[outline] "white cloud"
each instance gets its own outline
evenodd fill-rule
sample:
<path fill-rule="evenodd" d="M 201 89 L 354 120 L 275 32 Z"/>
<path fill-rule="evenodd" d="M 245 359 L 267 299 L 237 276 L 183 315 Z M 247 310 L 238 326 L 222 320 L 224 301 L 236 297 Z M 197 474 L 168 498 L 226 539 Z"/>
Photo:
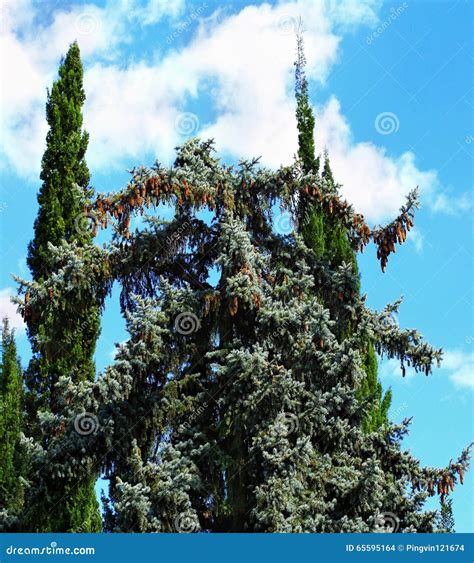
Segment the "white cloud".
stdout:
<path fill-rule="evenodd" d="M 451 350 L 444 353 L 441 367 L 448 371 L 450 379 L 453 381 L 456 386 L 462 387 L 466 387 L 474 389 L 474 352 L 465 352 L 461 350 Z"/>
<path fill-rule="evenodd" d="M 19 258 L 17 262 L 17 266 L 19 273 L 20 276 L 29 278 L 28 277 L 31 275 L 27 264 L 27 260 L 26 256 L 23 256 Z"/>
<path fill-rule="evenodd" d="M 1 167 L 9 166 L 22 178 L 33 179 L 38 177 L 47 128 L 44 116 L 44 109 L 47 89 L 55 78 L 60 59 L 66 52 L 71 42 L 77 40 L 81 49 L 82 58 L 86 61 L 99 56 L 109 62 L 120 57 L 121 51 L 117 48 L 120 44 L 129 42 L 140 26 L 155 23 L 164 17 L 176 17 L 184 6 L 183 0 L 164 1 L 160 0 L 109 0 L 103 8 L 90 3 L 82 3 L 65 8 L 59 1 L 55 6 L 49 25 L 38 24 L 38 4 L 31 0 L 2 0 L 2 14 L 0 64 L 0 79 L 4 86 L 0 90 L 0 102 L 2 107 L 1 140 L 2 148 L 0 158 Z"/>
<path fill-rule="evenodd" d="M 122 0 L 127 4 L 131 5 L 127 10 L 131 10 L 135 19 L 145 25 L 153 24 L 159 21 L 166 16 L 177 16 L 184 11 L 185 4 L 185 0 L 149 0 L 144 2 L 139 0 Z"/>
<path fill-rule="evenodd" d="M 332 30 L 345 13 L 345 21 L 357 25 L 374 20 L 373 1 L 364 2 L 364 10 L 353 9 L 352 2 L 339 3 L 339 7 L 347 4 L 348 12 L 336 11 L 334 2 L 317 3 L 301 0 L 272 7 L 267 4 L 246 7 L 236 14 L 226 17 L 216 16 L 202 22 L 194 39 L 180 51 L 172 50 L 156 65 L 141 63 L 124 67 L 96 65 L 86 74 L 86 86 L 89 97 L 85 113 L 91 137 L 90 161 L 92 165 L 117 163 L 125 157 L 134 157 L 147 151 L 154 151 L 164 161 L 173 155 L 174 145 L 183 140 L 173 126 L 180 111 L 185 109 L 185 100 L 202 94 L 207 95 L 217 115 L 210 123 L 202 123 L 198 134 L 203 137 L 215 137 L 218 151 L 240 157 L 261 155 L 263 164 L 276 167 L 290 162 L 295 154 L 297 136 L 294 115 L 293 80 L 295 48 L 294 30 L 300 16 L 305 21 L 308 76 L 323 84 L 337 59 L 340 37 Z M 110 104 L 110 92 L 121 92 Z"/>
<path fill-rule="evenodd" d="M 115 67 L 98 64 L 93 66 L 86 75 L 85 86 L 89 94 L 85 110 L 85 120 L 90 136 L 90 147 L 88 153 L 88 161 L 92 167 L 112 166 L 121 164 L 126 158 L 137 160 L 146 152 L 154 152 L 162 161 L 171 158 L 175 146 L 181 141 L 173 126 L 179 112 L 176 105 L 183 96 L 178 86 L 164 81 L 162 74 L 152 67 L 142 64 L 131 66 L 124 70 Z"/>
<path fill-rule="evenodd" d="M 21 316 L 17 311 L 17 306 L 11 302 L 11 297 L 16 294 L 15 290 L 9 287 L 0 289 L 0 320 L 4 318 L 4 317 L 8 317 L 10 323 L 10 327 L 15 328 L 19 334 L 24 333 L 26 329 L 25 324 Z"/>
<path fill-rule="evenodd" d="M 93 169 L 117 167 L 137 163 L 151 153 L 163 161 L 169 161 L 174 153 L 174 147 L 184 139 L 174 125 L 181 111 L 187 111 L 187 100 L 207 96 L 214 115 L 196 133 L 203 137 L 214 137 L 219 152 L 236 157 L 262 156 L 263 164 L 274 167 L 291 162 L 297 148 L 297 135 L 294 114 L 293 80 L 295 48 L 294 28 L 300 16 L 305 23 L 305 46 L 308 63 L 307 72 L 312 82 L 324 84 L 337 60 L 342 32 L 375 22 L 378 4 L 376 0 L 328 0 L 317 2 L 306 0 L 247 6 L 237 13 L 227 16 L 220 10 L 200 22 L 194 38 L 181 50 L 171 49 L 164 54 L 157 51 L 154 62 L 116 60 L 124 52 L 119 45 L 133 40 L 140 25 L 149 25 L 166 16 L 186 18 L 183 0 L 168 2 L 161 0 L 109 0 L 103 9 L 88 3 L 56 11 L 50 25 L 27 35 L 17 33 L 18 26 L 32 30 L 32 16 L 11 18 L 5 33 L 4 67 L 11 89 L 3 94 L 2 105 L 6 108 L 3 159 L 20 174 L 37 176 L 45 138 L 44 107 L 45 90 L 55 76 L 59 56 L 66 51 L 68 43 L 82 30 L 79 40 L 84 60 L 88 63 L 85 78 L 86 93 L 85 124 L 90 134 L 88 161 Z M 319 149 L 328 148 L 337 180 L 342 184 L 345 197 L 372 222 L 385 220 L 396 213 L 408 191 L 419 184 L 423 199 L 435 212 L 467 209 L 468 197 L 453 203 L 442 191 L 436 172 L 418 170 L 413 153 L 407 151 L 398 157 L 390 157 L 384 148 L 371 143 L 355 141 L 338 99 L 332 97 L 317 113 L 317 141 Z M 32 0 L 21 0 L 27 14 Z M 164 37 L 158 37 L 156 50 L 166 43 Z"/>
<path fill-rule="evenodd" d="M 372 24 L 378 21 L 377 11 L 381 4 L 381 0 L 359 1 L 361 0 L 344 0 L 340 1 L 336 0 L 330 0 L 326 2 L 328 15 L 335 23 L 344 26 L 351 26 L 355 23 L 364 22 L 368 24 Z"/>
<path fill-rule="evenodd" d="M 446 213 L 452 215 L 459 214 L 457 213 L 469 210 L 472 206 L 472 194 L 466 193 L 459 196 L 454 199 L 449 197 L 443 193 L 435 193 L 432 197 L 431 207 L 434 211 Z"/>
<path fill-rule="evenodd" d="M 295 22 L 300 15 L 306 26 L 305 42 L 309 76 L 316 81 L 324 82 L 337 58 L 337 51 L 340 38 L 333 32 L 332 23 L 327 16 L 324 3 L 299 2 L 285 4 L 273 9 L 269 6 L 249 7 L 206 32 L 202 32 L 195 42 L 184 55 L 188 59 L 199 59 L 199 74 L 216 78 L 217 84 L 213 94 L 219 113 L 217 120 L 205 129 L 203 135 L 215 137 L 219 150 L 246 157 L 262 155 L 262 162 L 272 167 L 290 162 L 297 149 L 293 89 L 293 63 L 295 55 L 294 32 L 286 33 L 286 27 L 281 27 L 286 21 Z"/>
<path fill-rule="evenodd" d="M 180 53 L 169 57 L 167 63 L 180 70 L 189 80 L 182 86 L 192 93 L 206 80 L 213 77 L 217 83 L 212 92 L 218 112 L 217 118 L 201 130 L 202 137 L 215 137 L 218 150 L 237 156 L 248 157 L 261 154 L 263 164 L 275 167 L 290 162 L 297 149 L 297 135 L 294 114 L 293 79 L 294 35 L 275 31 L 275 25 L 289 17 L 302 16 L 307 28 L 305 36 L 309 78 L 316 82 L 325 82 L 336 59 L 340 37 L 335 34 L 334 27 L 342 13 L 353 26 L 371 22 L 374 16 L 372 3 L 346 3 L 352 9 L 338 13 L 335 2 L 314 4 L 299 2 L 282 4 L 274 10 L 268 6 L 250 7 L 208 29 L 204 25 L 196 39 Z M 349 124 L 343 115 L 338 100 L 334 97 L 323 107 L 318 110 L 316 139 L 320 149 L 327 145 L 337 180 L 343 185 L 342 191 L 346 198 L 371 221 L 382 221 L 396 214 L 409 191 L 419 185 L 424 203 L 441 210 L 438 178 L 435 170 L 421 171 L 416 167 L 414 153 L 406 152 L 395 159 L 387 155 L 385 149 L 371 143 L 355 142 Z"/>
<path fill-rule="evenodd" d="M 3 94 L 2 105 L 8 108 L 4 118 L 4 159 L 22 176 L 37 175 L 45 137 L 44 110 L 45 91 L 55 76 L 59 59 L 74 38 L 78 38 L 83 59 L 92 63 L 85 77 L 88 100 L 85 110 L 85 124 L 91 135 L 89 159 L 92 165 L 118 164 L 125 158 L 138 156 L 149 150 L 169 156 L 180 137 L 174 130 L 175 117 L 183 108 L 185 96 L 196 96 L 212 81 L 216 84 L 210 93 L 220 117 L 202 134 L 215 134 L 220 148 L 233 154 L 251 155 L 262 153 L 267 164 L 278 165 L 291 159 L 295 151 L 296 132 L 293 116 L 292 81 L 294 50 L 294 26 L 301 15 L 307 26 L 308 73 L 315 80 L 324 81 L 335 61 L 340 38 L 331 29 L 344 18 L 355 25 L 374 19 L 373 0 L 361 2 L 364 8 L 355 9 L 352 1 L 335 3 L 331 1 L 315 3 L 305 0 L 283 3 L 275 8 L 267 4 L 246 7 L 236 14 L 226 17 L 218 14 L 201 23 L 197 37 L 181 51 L 172 50 L 156 64 L 120 61 L 116 64 L 107 58 L 117 56 L 117 43 L 129 41 L 140 25 L 156 22 L 163 15 L 178 16 L 183 10 L 183 0 L 169 2 L 150 0 L 144 4 L 134 0 L 109 0 L 104 9 L 88 3 L 57 10 L 48 27 L 34 27 L 32 0 L 22 0 L 24 10 L 31 16 L 20 21 L 13 0 L 6 0 L 10 15 L 3 30 L 2 73 L 12 87 Z"/>
<path fill-rule="evenodd" d="M 341 112 L 340 103 L 333 96 L 324 108 L 319 111 L 319 121 L 318 138 L 328 147 L 332 166 L 337 181 L 342 184 L 342 192 L 349 201 L 354 204 L 357 210 L 373 221 L 381 220 L 396 213 L 408 192 L 417 185 L 422 189 L 428 189 L 436 179 L 436 173 L 432 171 L 426 172 L 419 171 L 414 164 L 414 154 L 405 152 L 398 160 L 388 156 L 384 148 L 365 142 L 354 142 L 349 124 Z"/>

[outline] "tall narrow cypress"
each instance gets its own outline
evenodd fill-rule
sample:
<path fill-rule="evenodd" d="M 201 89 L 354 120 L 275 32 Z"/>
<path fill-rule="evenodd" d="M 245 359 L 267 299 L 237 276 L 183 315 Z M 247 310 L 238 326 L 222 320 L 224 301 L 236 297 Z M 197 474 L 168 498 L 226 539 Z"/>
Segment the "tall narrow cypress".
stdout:
<path fill-rule="evenodd" d="M 337 220 L 326 214 L 316 205 L 310 205 L 303 196 L 299 202 L 299 227 L 306 245 L 318 255 L 327 259 L 333 268 L 345 263 L 351 264 L 354 272 L 358 272 L 356 256 L 350 244 L 346 231 Z M 295 62 L 295 81 L 296 115 L 298 134 L 298 154 L 303 170 L 307 174 L 319 174 L 321 165 L 321 156 L 316 157 L 314 136 L 315 120 L 308 93 L 308 85 L 304 68 L 306 63 L 302 31 L 300 27 L 297 33 L 297 58 Z M 391 402 L 391 390 L 382 396 L 382 386 L 377 379 L 377 361 L 373 344 L 369 341 L 366 348 L 364 366 L 367 376 L 362 382 L 358 392 L 361 403 L 365 402 L 369 405 L 363 425 L 366 431 L 377 429 L 388 421 L 388 412 Z M 337 193 L 337 186 L 334 179 L 327 150 L 325 150 L 321 174 L 321 180 L 326 190 L 333 193 Z M 346 337 L 351 327 L 341 323 L 339 334 L 340 339 Z"/>
<path fill-rule="evenodd" d="M 1 446 L 0 465 L 0 510 L 7 510 L 13 516 L 18 513 L 23 501 L 23 489 L 21 481 L 23 462 L 19 448 L 20 434 L 22 427 L 22 372 L 17 354 L 14 331 L 10 329 L 8 320 L 6 317 L 3 322 L 1 345 L 0 384 L 0 442 Z"/>
<path fill-rule="evenodd" d="M 54 272 L 53 260 L 50 245 L 58 246 L 64 241 L 83 247 L 91 245 L 93 236 L 82 218 L 82 209 L 92 195 L 89 185 L 90 176 L 85 157 L 89 136 L 82 128 L 83 122 L 82 109 L 85 99 L 83 84 L 83 70 L 78 44 L 73 42 L 59 69 L 59 77 L 48 94 L 46 116 L 49 127 L 42 163 L 41 178 L 43 182 L 38 197 L 39 209 L 34 228 L 34 237 L 29 246 L 27 260 L 34 282 L 46 281 Z M 64 312 L 61 316 L 44 315 L 40 318 L 30 317 L 26 318 L 34 355 L 27 373 L 29 419 L 33 420 L 28 431 L 47 447 L 51 437 L 39 431 L 38 415 L 46 413 L 56 417 L 60 412 L 61 404 L 57 384 L 61 376 L 71 376 L 76 381 L 95 380 L 95 367 L 93 356 L 100 328 L 100 312 L 95 302 L 80 302 L 77 295 L 72 292 L 63 301 Z M 98 506 L 94 491 L 95 475 L 76 483 L 66 490 L 58 490 L 48 495 L 38 507 L 35 501 L 28 512 L 31 516 L 30 526 L 35 531 L 99 531 L 101 527 Z"/>
<path fill-rule="evenodd" d="M 320 159 L 315 157 L 315 147 L 314 136 L 315 118 L 309 101 L 308 90 L 308 85 L 304 69 L 306 62 L 302 34 L 299 30 L 297 37 L 297 59 L 295 63 L 295 80 L 296 116 L 298 135 L 298 157 L 305 173 L 318 173 L 320 165 Z M 325 251 L 325 244 L 323 214 L 315 208 L 308 210 L 305 202 L 302 198 L 299 203 L 299 218 L 302 235 L 307 245 L 322 255 Z"/>

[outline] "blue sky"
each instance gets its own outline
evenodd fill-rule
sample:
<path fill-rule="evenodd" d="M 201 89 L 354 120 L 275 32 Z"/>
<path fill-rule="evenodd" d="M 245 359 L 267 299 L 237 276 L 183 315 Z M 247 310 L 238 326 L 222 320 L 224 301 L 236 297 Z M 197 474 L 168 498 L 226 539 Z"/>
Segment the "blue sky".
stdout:
<path fill-rule="evenodd" d="M 384 361 L 380 369 L 383 386 L 393 388 L 392 419 L 399 420 L 413 415 L 411 433 L 404 443 L 423 463 L 442 467 L 473 439 L 473 316 L 472 159 L 474 147 L 472 62 L 473 6 L 464 0 L 379 3 L 371 0 L 272 2 L 191 2 L 184 0 L 106 0 L 96 2 L 5 0 L 2 4 L 2 109 L 0 167 L 0 237 L 1 243 L 0 308 L 17 327 L 19 350 L 26 364 L 30 346 L 8 296 L 15 291 L 11 272 L 27 278 L 26 251 L 37 209 L 38 177 L 46 130 L 44 115 L 45 96 L 69 43 L 77 38 L 83 55 L 86 88 L 85 125 L 91 136 L 88 158 L 93 186 L 100 191 L 116 190 L 127 183 L 126 169 L 138 164 L 172 161 L 174 147 L 191 135 L 214 137 L 220 154 L 227 162 L 260 154 L 264 164 L 274 167 L 291 162 L 297 146 L 292 89 L 295 23 L 303 17 L 312 103 L 316 113 L 316 141 L 319 150 L 328 147 L 336 179 L 343 184 L 343 193 L 372 224 L 383 223 L 393 217 L 408 190 L 419 184 L 422 202 L 410 240 L 390 258 L 386 273 L 382 275 L 372 249 L 359 258 L 363 289 L 371 307 L 380 308 L 404 294 L 398 322 L 404 327 L 417 327 L 433 345 L 445 348 L 444 365 L 431 376 L 409 375 L 403 379 L 396 365 Z M 112 361 L 115 343 L 127 338 L 118 308 L 117 289 L 107 304 L 96 358 L 99 371 Z M 453 494 L 457 531 L 474 531 L 472 471 Z"/>

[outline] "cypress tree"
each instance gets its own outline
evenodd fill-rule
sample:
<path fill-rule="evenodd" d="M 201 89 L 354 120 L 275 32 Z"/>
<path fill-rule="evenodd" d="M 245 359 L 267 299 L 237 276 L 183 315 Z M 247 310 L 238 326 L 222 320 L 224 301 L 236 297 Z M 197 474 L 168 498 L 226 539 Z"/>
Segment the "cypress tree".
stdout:
<path fill-rule="evenodd" d="M 24 474 L 24 460 L 21 453 L 20 442 L 20 434 L 23 425 L 22 400 L 23 395 L 22 382 L 22 372 L 20 362 L 17 354 L 14 331 L 10 329 L 8 319 L 4 318 L 3 322 L 1 348 L 0 383 L 0 443 L 1 447 L 0 464 L 0 511 L 8 511 L 9 515 L 13 517 L 18 514 L 23 502 L 23 491 L 22 478 Z"/>
<path fill-rule="evenodd" d="M 82 245 L 90 243 L 92 237 L 90 230 L 78 228 L 78 219 L 83 207 L 83 200 L 92 194 L 88 191 L 90 175 L 85 158 L 88 142 L 88 133 L 82 130 L 83 119 L 82 108 L 85 101 L 85 93 L 83 87 L 83 70 L 78 43 L 73 42 L 59 68 L 59 79 L 55 81 L 48 97 L 46 108 L 46 117 L 49 127 L 46 139 L 46 147 L 42 160 L 42 168 L 40 177 L 43 182 L 38 197 L 39 208 L 34 227 L 34 238 L 29 245 L 27 261 L 34 279 L 43 279 L 51 274 L 51 261 L 48 247 L 49 243 L 56 246 L 63 240 L 76 241 Z M 74 185 L 80 186 L 78 191 Z"/>
<path fill-rule="evenodd" d="M 301 162 L 304 173 L 311 173 L 318 174 L 320 166 L 320 157 L 315 158 L 315 147 L 314 136 L 315 118 L 309 101 L 308 86 L 304 68 L 306 63 L 301 28 L 297 34 L 297 59 L 295 63 L 295 86 L 296 108 L 296 118 L 298 133 L 298 157 Z M 302 199 L 299 203 L 299 222 L 301 231 L 306 243 L 320 255 L 324 255 L 326 248 L 323 214 L 316 209 L 308 210 L 306 202 Z"/>
<path fill-rule="evenodd" d="M 78 44 L 73 42 L 59 68 L 59 77 L 48 94 L 46 116 L 49 127 L 42 163 L 41 178 L 43 182 L 38 197 L 39 208 L 34 227 L 34 237 L 29 246 L 27 260 L 34 282 L 43 282 L 57 273 L 52 258 L 52 248 L 68 242 L 78 248 L 91 246 L 93 234 L 82 209 L 93 193 L 89 185 L 90 176 L 85 157 L 89 136 L 82 128 L 83 120 L 82 109 L 85 99 L 83 84 L 83 70 Z M 50 446 L 52 427 L 46 433 L 39 425 L 39 417 L 58 417 L 62 407 L 57 385 L 62 376 L 72 376 L 75 381 L 89 381 L 95 378 L 94 350 L 99 333 L 100 311 L 94 300 L 84 300 L 72 289 L 64 300 L 62 315 L 55 316 L 47 314 L 25 317 L 34 354 L 27 373 L 29 427 L 28 434 L 41 441 L 46 448 Z M 27 518 L 33 531 L 99 531 L 101 526 L 94 486 L 95 476 L 91 476 L 65 488 L 48 491 L 44 498 L 28 507 Z M 52 293 L 47 299 L 55 299 Z"/>
<path fill-rule="evenodd" d="M 350 244 L 347 232 L 336 218 L 331 215 L 324 216 L 319 206 L 310 204 L 304 196 L 300 199 L 299 212 L 300 231 L 307 246 L 313 249 L 315 253 L 328 259 L 332 266 L 336 267 L 344 263 L 350 264 L 354 272 L 358 273 L 356 255 Z M 295 62 L 295 80 L 296 118 L 298 130 L 298 155 L 305 173 L 319 174 L 321 157 L 315 157 L 315 146 L 314 137 L 315 119 L 309 99 L 308 86 L 304 68 L 306 63 L 303 40 L 302 27 L 297 30 L 297 58 Z M 368 341 L 366 348 L 365 369 L 367 376 L 361 383 L 358 393 L 361 402 L 369 401 L 370 405 L 367 411 L 364 427 L 368 431 L 388 423 L 388 412 L 391 402 L 391 390 L 382 396 L 382 387 L 377 378 L 377 361 L 373 344 Z M 321 184 L 326 193 L 338 194 L 338 187 L 334 179 L 327 150 L 325 150 L 321 175 Z M 340 326 L 339 336 L 344 339 L 350 331 L 350 327 L 347 323 Z M 358 282 L 358 292 L 361 287 Z"/>

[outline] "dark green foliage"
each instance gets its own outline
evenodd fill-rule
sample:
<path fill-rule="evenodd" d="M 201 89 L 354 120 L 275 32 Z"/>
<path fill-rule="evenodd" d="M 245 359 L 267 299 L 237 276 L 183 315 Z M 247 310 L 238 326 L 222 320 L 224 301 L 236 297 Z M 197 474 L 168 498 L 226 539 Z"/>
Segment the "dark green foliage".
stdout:
<path fill-rule="evenodd" d="M 355 253 L 349 241 L 346 229 L 340 223 L 337 219 L 331 216 L 326 216 L 324 226 L 324 247 L 325 255 L 331 262 L 334 266 L 338 266 L 344 262 L 351 265 L 355 273 L 358 274 L 358 267 Z M 334 180 L 327 151 L 324 151 L 324 161 L 322 177 L 331 191 L 337 192 L 338 188 Z"/>
<path fill-rule="evenodd" d="M 8 319 L 4 318 L 3 323 L 0 374 L 0 502 L 0 511 L 6 509 L 12 514 L 17 514 L 22 505 L 23 499 L 23 489 L 21 478 L 24 474 L 24 460 L 22 456 L 20 445 L 20 433 L 22 429 L 22 401 L 23 395 L 21 366 L 17 356 L 14 331 L 9 328 Z"/>
<path fill-rule="evenodd" d="M 330 165 L 329 156 L 327 149 L 324 152 L 324 163 L 323 170 L 321 176 L 331 185 L 335 187 L 335 183 L 331 167 Z"/>
<path fill-rule="evenodd" d="M 27 531 L 31 533 L 64 532 L 86 533 L 102 531 L 102 522 L 99 507 L 94 488 L 96 477 L 94 473 L 93 477 L 85 476 L 66 485 L 59 480 L 54 480 L 46 487 L 41 489 L 33 498 L 29 490 L 26 496 L 26 506 L 21 516 L 19 528 L 23 531 Z"/>
<path fill-rule="evenodd" d="M 78 44 L 73 43 L 59 69 L 59 79 L 54 83 L 46 105 L 46 115 L 49 127 L 46 150 L 43 156 L 41 178 L 43 182 L 38 198 L 39 206 L 38 215 L 35 221 L 35 235 L 28 248 L 28 263 L 34 280 L 42 280 L 52 274 L 51 255 L 48 244 L 57 245 L 63 240 L 76 243 L 80 246 L 92 243 L 92 232 L 83 216 L 83 209 L 93 193 L 88 187 L 90 176 L 85 159 L 88 142 L 88 134 L 82 131 L 82 107 L 85 100 L 83 85 L 83 71 Z M 78 381 L 94 377 L 95 368 L 93 358 L 100 322 L 98 307 L 92 303 L 73 303 L 71 309 L 76 324 L 70 324 L 68 332 L 64 331 L 63 320 L 44 318 L 39 322 L 34 318 L 28 318 L 28 327 L 35 356 L 28 371 L 28 387 L 33 396 L 28 399 L 36 401 L 36 406 L 55 408 L 54 386 L 59 377 L 73 370 Z M 41 345 L 48 334 L 54 344 L 49 348 Z"/>
<path fill-rule="evenodd" d="M 315 158 L 315 149 L 314 136 L 315 118 L 309 101 L 308 90 L 308 85 L 304 70 L 306 62 L 304 51 L 302 34 L 298 32 L 297 39 L 297 59 L 295 63 L 295 94 L 297 102 L 296 115 L 298 134 L 298 156 L 302 163 L 303 168 L 306 173 L 317 173 L 319 170 L 319 157 Z"/>
<path fill-rule="evenodd" d="M 304 196 L 300 204 L 300 217 L 301 233 L 307 246 L 313 249 L 317 255 L 323 257 L 328 260 L 332 267 L 336 267 L 344 263 L 350 264 L 355 274 L 358 274 L 358 269 L 356 255 L 349 241 L 347 232 L 337 219 L 330 215 L 324 215 L 321 209 L 316 205 L 309 205 Z M 298 141 L 299 145 L 298 156 L 302 163 L 303 170 L 307 173 L 319 174 L 320 157 L 316 158 L 314 136 L 315 118 L 309 101 L 308 86 L 304 70 L 305 60 L 302 34 L 300 30 L 297 35 L 297 59 L 295 63 L 295 73 L 296 115 L 298 130 Z M 366 368 L 367 377 L 362 381 L 359 393 L 361 400 L 371 400 L 371 406 L 368 410 L 364 426 L 368 432 L 388 423 L 388 412 L 391 401 L 391 390 L 382 397 L 382 388 L 380 383 L 377 379 L 377 365 L 374 347 L 370 342 L 367 347 Z M 324 161 L 321 176 L 328 191 L 332 193 L 337 193 L 338 188 L 334 180 L 328 153 L 324 150 Z M 346 337 L 350 331 L 351 326 L 343 325 L 340 329 L 340 338 Z"/>
<path fill-rule="evenodd" d="M 388 412 L 391 402 L 392 393 L 390 389 L 383 396 L 381 383 L 377 380 L 377 359 L 373 344 L 369 342 L 364 358 L 364 370 L 366 375 L 357 391 L 357 395 L 361 402 L 361 405 L 365 403 L 369 405 L 366 416 L 363 421 L 363 428 L 368 434 L 388 424 Z"/>
<path fill-rule="evenodd" d="M 338 221 L 330 216 L 325 216 L 318 206 L 309 204 L 304 197 L 300 203 L 300 211 L 301 231 L 306 244 L 318 254 L 327 258 L 336 266 L 345 262 L 357 268 L 355 254 L 350 245 L 347 234 Z M 314 136 L 315 118 L 309 101 L 308 86 L 304 70 L 305 60 L 302 33 L 297 34 L 297 59 L 295 63 L 295 78 L 296 116 L 298 131 L 298 155 L 305 173 L 319 174 L 320 157 L 315 158 L 315 147 Z M 337 190 L 330 165 L 328 154 L 325 150 L 323 168 L 321 176 L 324 180 L 325 191 L 336 194 Z"/>
<path fill-rule="evenodd" d="M 326 241 L 323 214 L 317 210 L 313 210 L 309 209 L 305 217 L 302 229 L 302 234 L 307 245 L 315 251 L 320 256 L 324 256 L 326 252 Z"/>
<path fill-rule="evenodd" d="M 88 134 L 82 131 L 82 107 L 85 100 L 83 85 L 83 71 L 78 44 L 73 42 L 59 70 L 59 77 L 48 94 L 46 109 L 46 116 L 49 127 L 46 140 L 47 145 L 42 161 L 42 169 L 40 177 L 43 183 L 38 196 L 39 210 L 34 229 L 35 235 L 29 246 L 27 261 L 34 279 L 43 279 L 51 273 L 50 258 L 48 243 L 56 245 L 63 239 L 70 241 L 77 241 L 84 245 L 91 241 L 91 233 L 86 229 L 78 229 L 78 220 L 87 196 L 90 176 L 85 159 L 88 142 Z M 83 190 L 75 190 L 75 183 Z"/>
<path fill-rule="evenodd" d="M 85 159 L 89 135 L 82 130 L 82 107 L 85 100 L 83 85 L 83 71 L 78 44 L 73 42 L 59 69 L 59 77 L 48 94 L 46 113 L 49 129 L 46 140 L 46 149 L 43 156 L 41 177 L 43 181 L 38 198 L 39 209 L 34 228 L 34 237 L 28 248 L 28 263 L 34 281 L 47 280 L 54 272 L 50 245 L 58 245 L 65 241 L 76 244 L 80 247 L 92 244 L 92 232 L 83 215 L 83 209 L 92 195 L 89 185 L 90 174 Z M 57 415 L 61 407 L 61 400 L 57 393 L 57 383 L 62 376 L 71 376 L 76 381 L 94 380 L 95 374 L 94 353 L 100 325 L 100 312 L 96 303 L 71 292 L 64 300 L 61 315 L 30 316 L 26 318 L 34 355 L 27 372 L 26 382 L 28 387 L 27 404 L 28 417 L 27 434 L 42 438 L 37 416 L 47 413 Z M 94 487 L 95 476 L 69 489 L 54 488 L 39 502 L 28 507 L 31 528 L 35 531 L 99 531 L 101 527 Z M 50 438 L 45 435 L 42 439 L 47 447 Z M 51 293 L 49 300 L 55 298 Z"/>
<path fill-rule="evenodd" d="M 295 63 L 295 79 L 296 117 L 298 133 L 298 157 L 301 162 L 303 172 L 318 174 L 321 159 L 315 157 L 315 150 L 314 133 L 315 121 L 314 114 L 309 101 L 308 85 L 304 70 L 306 62 L 302 34 L 298 32 L 297 39 L 297 59 Z M 318 255 L 324 255 L 326 251 L 326 240 L 323 213 L 316 208 L 311 206 L 303 199 L 299 204 L 299 212 L 301 231 L 307 245 L 315 250 Z"/>

